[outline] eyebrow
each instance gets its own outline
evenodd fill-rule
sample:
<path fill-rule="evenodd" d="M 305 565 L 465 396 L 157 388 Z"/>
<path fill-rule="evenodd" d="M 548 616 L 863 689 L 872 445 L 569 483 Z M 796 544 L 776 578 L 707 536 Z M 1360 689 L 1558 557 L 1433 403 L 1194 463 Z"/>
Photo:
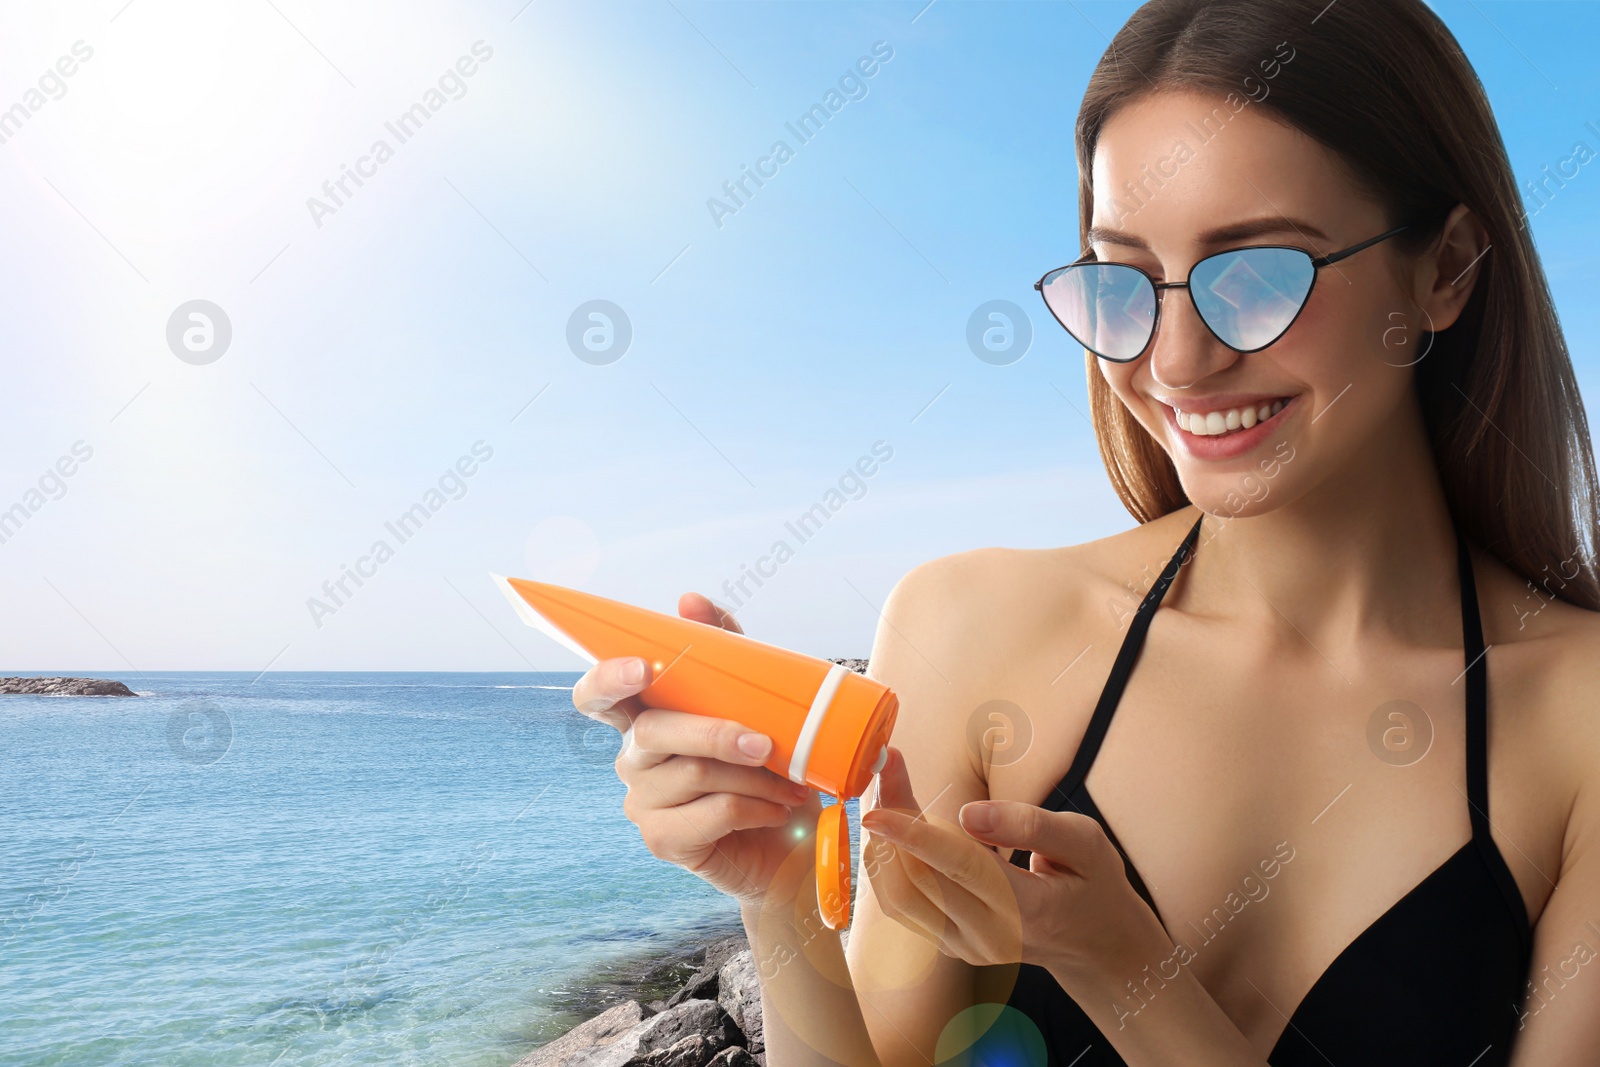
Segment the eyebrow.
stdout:
<path fill-rule="evenodd" d="M 1306 237 L 1329 242 L 1327 235 L 1308 221 L 1286 216 L 1267 216 L 1229 224 L 1204 231 L 1198 235 L 1199 244 L 1209 246 L 1264 234 L 1296 232 Z M 1086 235 L 1088 243 L 1109 243 L 1151 251 L 1150 245 L 1141 237 L 1110 227 L 1091 227 Z"/>

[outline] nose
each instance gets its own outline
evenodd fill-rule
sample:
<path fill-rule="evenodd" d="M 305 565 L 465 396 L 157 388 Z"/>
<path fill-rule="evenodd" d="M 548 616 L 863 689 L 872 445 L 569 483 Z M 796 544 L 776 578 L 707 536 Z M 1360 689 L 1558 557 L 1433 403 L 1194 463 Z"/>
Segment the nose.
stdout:
<path fill-rule="evenodd" d="M 1151 377 L 1163 387 L 1179 390 L 1189 388 L 1195 383 L 1232 365 L 1241 355 L 1219 341 L 1201 319 L 1187 288 L 1160 290 L 1161 305 L 1149 354 Z"/>

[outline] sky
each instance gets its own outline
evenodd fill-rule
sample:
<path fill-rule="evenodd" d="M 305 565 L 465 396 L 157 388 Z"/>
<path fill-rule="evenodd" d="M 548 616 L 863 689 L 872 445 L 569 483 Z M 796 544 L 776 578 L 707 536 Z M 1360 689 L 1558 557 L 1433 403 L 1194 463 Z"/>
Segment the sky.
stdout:
<path fill-rule="evenodd" d="M 1094 63 L 1136 4 L 1106 3 L 489 2 L 99 0 L 72 4 L 0 3 L 0 110 L 24 105 L 0 144 L 0 510 L 23 504 L 26 520 L 0 532 L 0 671 L 68 671 L 130 678 L 156 670 L 578 670 L 584 662 L 517 620 L 489 573 L 555 581 L 667 612 L 691 589 L 736 609 L 747 634 L 818 656 L 866 656 L 885 597 L 919 562 L 980 546 L 1049 547 L 1102 537 L 1134 524 L 1113 493 L 1092 439 L 1081 350 L 1048 318 L 1031 282 L 1077 255 L 1073 120 Z M 1520 185 L 1600 142 L 1599 9 L 1587 2 L 1436 2 L 1488 89 Z M 1600 165 L 1587 164 L 1530 220 L 1586 398 L 1598 395 Z M 994 300 L 1022 308 L 999 355 L 968 338 Z M 790 128 L 832 92 L 838 109 L 820 130 Z"/>

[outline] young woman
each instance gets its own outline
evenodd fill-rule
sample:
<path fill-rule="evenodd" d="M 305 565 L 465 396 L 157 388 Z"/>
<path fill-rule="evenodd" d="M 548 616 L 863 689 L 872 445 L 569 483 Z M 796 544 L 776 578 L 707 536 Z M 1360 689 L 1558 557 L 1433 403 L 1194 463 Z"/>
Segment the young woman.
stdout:
<path fill-rule="evenodd" d="M 1421 1 L 1151 0 L 1118 33 L 1093 75 L 1077 122 L 1082 256 L 1039 281 L 1048 309 L 1084 348 L 1101 456 L 1137 528 L 1072 548 L 970 551 L 917 566 L 893 590 L 871 654 L 871 674 L 899 693 L 902 712 L 869 809 L 849 945 L 818 921 L 808 850 L 820 802 L 763 767 L 766 740 L 737 724 L 638 706 L 644 663 L 605 660 L 579 681 L 574 702 L 628 732 L 616 766 L 647 847 L 738 898 L 762 974 L 769 1067 L 977 1062 L 1025 1065 L 1571 1065 L 1600 1063 L 1600 814 L 1600 585 L 1593 562 L 1597 476 L 1574 376 L 1488 101 L 1452 35 Z M 705 598 L 686 593 L 681 614 L 738 628 Z"/>

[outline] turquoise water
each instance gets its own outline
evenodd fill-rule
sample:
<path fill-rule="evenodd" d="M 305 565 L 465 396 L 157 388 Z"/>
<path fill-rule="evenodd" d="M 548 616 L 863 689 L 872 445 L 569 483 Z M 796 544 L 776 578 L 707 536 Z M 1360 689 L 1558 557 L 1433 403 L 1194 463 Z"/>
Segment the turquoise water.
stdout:
<path fill-rule="evenodd" d="M 165 673 L 123 678 L 142 699 L 0 696 L 0 1062 L 10 1065 L 444 1065 L 503 1067 L 560 1030 L 551 1000 L 589 966 L 737 919 L 736 905 L 696 877 L 651 856 L 620 809 L 625 789 L 612 768 L 620 737 L 571 707 L 572 674 L 291 674 Z"/>

